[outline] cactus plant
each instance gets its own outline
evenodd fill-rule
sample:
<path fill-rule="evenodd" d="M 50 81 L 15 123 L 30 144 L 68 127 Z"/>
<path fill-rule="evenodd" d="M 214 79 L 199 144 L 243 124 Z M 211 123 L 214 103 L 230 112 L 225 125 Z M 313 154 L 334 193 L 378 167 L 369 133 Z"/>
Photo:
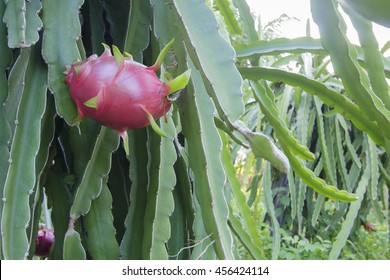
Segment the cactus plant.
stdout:
<path fill-rule="evenodd" d="M 302 235 L 328 232 L 327 227 L 335 226 L 335 242 L 330 257 L 337 258 L 352 230 L 356 217 L 369 207 L 389 209 L 382 201 L 386 195 L 389 163 L 385 156 L 390 151 L 389 136 L 388 60 L 371 42 L 370 21 L 351 15 L 361 36 L 362 46 L 354 46 L 347 39 L 337 2 L 331 1 L 322 7 L 322 1 L 312 0 L 313 17 L 322 32 L 320 40 L 309 37 L 262 41 L 246 1 L 160 0 L 103 1 L 93 0 L 57 1 L 10 1 L 0 1 L 0 70 L 0 125 L 1 259 L 32 259 L 35 255 L 46 255 L 50 259 L 194 259 L 279 258 L 282 229 L 295 231 Z M 39 247 L 52 231 L 41 230 L 42 202 L 46 194 L 55 236 L 54 246 L 48 251 Z M 335 207 L 336 214 L 331 217 L 322 209 L 325 202 Z M 282 66 L 292 61 L 301 66 L 296 73 Z M 327 72 L 327 53 L 335 66 L 335 74 Z M 261 237 L 269 228 L 272 244 Z M 265 205 L 266 219 L 258 213 L 260 205 Z M 291 56 L 280 56 L 289 51 Z M 273 59 L 258 59 L 269 56 Z"/>

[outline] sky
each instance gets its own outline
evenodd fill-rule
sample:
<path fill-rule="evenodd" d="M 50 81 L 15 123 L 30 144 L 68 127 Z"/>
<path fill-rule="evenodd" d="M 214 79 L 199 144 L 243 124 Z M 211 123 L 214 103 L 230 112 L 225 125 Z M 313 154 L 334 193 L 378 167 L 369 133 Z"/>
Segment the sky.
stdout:
<path fill-rule="evenodd" d="M 282 37 L 291 38 L 305 36 L 306 31 L 306 19 L 311 18 L 310 5 L 310 0 L 247 0 L 247 2 L 251 8 L 251 11 L 257 15 L 261 15 L 262 24 L 265 24 L 270 21 L 277 18 L 282 14 L 286 14 L 291 17 L 295 17 L 300 19 L 300 21 L 291 21 L 281 26 Z M 382 47 L 390 38 L 390 29 L 374 24 L 374 31 L 378 40 L 379 46 Z M 347 26 L 349 26 L 347 35 L 351 42 L 357 44 L 359 41 L 355 30 L 347 22 Z M 319 38 L 319 33 L 317 27 L 311 19 L 311 36 Z"/>

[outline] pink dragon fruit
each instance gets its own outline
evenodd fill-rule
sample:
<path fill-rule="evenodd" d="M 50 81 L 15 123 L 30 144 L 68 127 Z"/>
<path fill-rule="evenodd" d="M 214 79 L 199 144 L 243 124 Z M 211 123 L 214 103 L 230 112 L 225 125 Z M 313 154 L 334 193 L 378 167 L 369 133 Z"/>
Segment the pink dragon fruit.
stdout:
<path fill-rule="evenodd" d="M 54 231 L 53 229 L 49 229 L 42 227 L 38 232 L 36 239 L 35 255 L 38 256 L 45 257 L 43 256 L 48 256 L 55 240 Z"/>
<path fill-rule="evenodd" d="M 185 87 L 189 80 L 190 75 L 189 71 L 165 83 L 160 81 L 155 72 L 160 67 L 165 56 L 172 44 L 173 39 L 162 51 L 153 66 L 149 67 L 134 61 L 129 54 L 122 55 L 117 48 L 113 46 L 114 57 L 107 45 L 105 51 L 100 57 L 93 55 L 84 61 L 78 62 L 70 66 L 65 81 L 69 88 L 72 98 L 77 106 L 80 120 L 86 116 L 91 117 L 101 124 L 116 130 L 123 137 L 127 136 L 125 131 L 144 127 L 150 124 L 160 133 L 156 127 L 155 120 L 166 114 L 170 108 L 171 102 L 169 95 Z"/>

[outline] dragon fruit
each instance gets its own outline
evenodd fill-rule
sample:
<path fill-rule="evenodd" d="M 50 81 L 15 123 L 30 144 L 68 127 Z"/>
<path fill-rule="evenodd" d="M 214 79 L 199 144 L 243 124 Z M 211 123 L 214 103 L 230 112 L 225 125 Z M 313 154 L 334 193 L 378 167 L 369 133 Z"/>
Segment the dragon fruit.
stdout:
<path fill-rule="evenodd" d="M 157 126 L 155 121 L 167 113 L 171 105 L 171 99 L 169 95 L 180 90 L 186 86 L 189 80 L 190 72 L 188 71 L 175 78 L 165 82 L 160 81 L 155 72 L 159 69 L 167 52 L 173 44 L 173 39 L 161 52 L 153 66 L 149 67 L 134 61 L 128 53 L 121 54 L 117 47 L 113 46 L 113 56 L 108 46 L 104 45 L 106 50 L 100 57 L 93 55 L 87 59 L 76 63 L 68 67 L 67 75 L 65 81 L 69 88 L 71 96 L 77 106 L 79 119 L 89 116 L 101 124 L 116 130 L 123 137 L 127 136 L 125 131 L 144 127 L 150 124 L 160 135 L 164 136 L 162 131 Z"/>
<path fill-rule="evenodd" d="M 53 229 L 49 229 L 42 227 L 38 232 L 36 239 L 35 255 L 38 256 L 45 257 L 43 256 L 48 256 L 55 240 L 54 231 Z"/>

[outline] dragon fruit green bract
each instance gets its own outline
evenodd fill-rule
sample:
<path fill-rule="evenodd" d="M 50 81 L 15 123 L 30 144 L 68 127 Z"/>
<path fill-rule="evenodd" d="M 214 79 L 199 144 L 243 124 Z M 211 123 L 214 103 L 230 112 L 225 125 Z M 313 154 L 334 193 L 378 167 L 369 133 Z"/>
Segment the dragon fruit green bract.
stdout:
<path fill-rule="evenodd" d="M 78 62 L 70 66 L 65 81 L 69 88 L 72 98 L 77 106 L 80 120 L 86 116 L 91 117 L 101 124 L 116 130 L 122 136 L 127 135 L 125 131 L 144 127 L 152 123 L 157 119 L 166 114 L 171 106 L 171 102 L 168 98 L 169 95 L 185 87 L 189 80 L 190 75 L 189 71 L 165 83 L 160 81 L 155 72 L 161 65 L 166 54 L 173 43 L 173 39 L 161 52 L 155 64 L 149 67 L 132 60 L 130 55 L 123 56 L 117 48 L 113 46 L 113 56 L 108 46 L 105 46 L 105 51 L 100 57 L 93 55 L 84 61 Z"/>

